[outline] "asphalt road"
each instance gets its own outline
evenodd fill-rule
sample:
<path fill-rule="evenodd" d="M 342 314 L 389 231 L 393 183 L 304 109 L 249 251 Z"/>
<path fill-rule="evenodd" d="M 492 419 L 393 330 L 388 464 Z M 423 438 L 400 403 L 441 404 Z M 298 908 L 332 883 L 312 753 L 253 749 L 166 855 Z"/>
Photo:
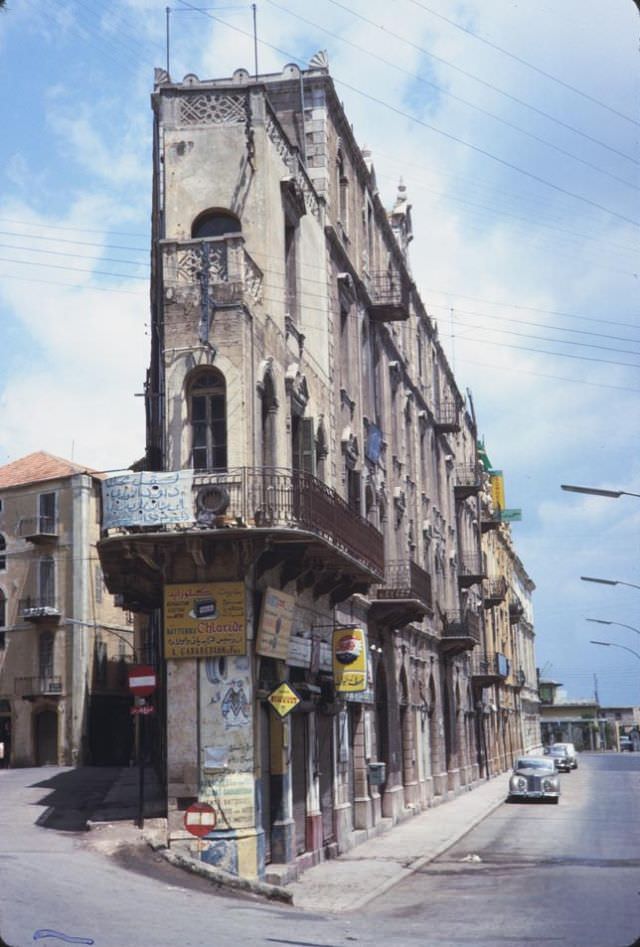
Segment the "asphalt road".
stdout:
<path fill-rule="evenodd" d="M 165 864 L 152 853 L 114 858 L 93 850 L 73 818 L 64 823 L 47 817 L 52 794 L 40 784 L 56 770 L 0 771 L 0 936 L 9 947 L 25 947 L 35 941 L 51 947 L 64 942 L 60 935 L 100 947 L 254 947 L 265 945 L 297 947 L 348 947 L 353 944 L 392 947 L 509 947 L 550 944 L 571 947 L 629 947 L 640 935 L 640 755 L 581 756 L 579 771 L 562 776 L 563 796 L 559 805 L 502 805 L 453 849 L 369 906 L 352 915 L 328 918 L 220 891 Z M 83 813 L 83 801 L 70 800 L 70 810 Z"/>

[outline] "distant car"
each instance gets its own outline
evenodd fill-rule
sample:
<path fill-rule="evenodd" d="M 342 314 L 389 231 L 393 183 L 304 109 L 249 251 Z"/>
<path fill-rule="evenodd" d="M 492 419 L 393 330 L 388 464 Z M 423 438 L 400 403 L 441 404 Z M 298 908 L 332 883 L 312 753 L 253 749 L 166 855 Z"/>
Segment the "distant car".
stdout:
<path fill-rule="evenodd" d="M 564 742 L 553 743 L 550 749 L 551 750 L 557 747 L 561 747 L 565 748 L 568 754 L 570 761 L 572 769 L 578 769 L 577 754 L 576 749 L 574 743 Z"/>
<path fill-rule="evenodd" d="M 525 800 L 533 799 L 546 800 L 558 804 L 560 795 L 560 779 L 555 767 L 553 759 L 546 757 L 521 757 L 515 762 L 514 770 L 509 782 L 509 792 L 508 801 Z"/>
<path fill-rule="evenodd" d="M 570 773 L 573 767 L 571 758 L 567 748 L 563 745 L 558 744 L 549 748 L 548 758 L 553 761 L 556 770 L 560 772 L 568 772 Z"/>
<path fill-rule="evenodd" d="M 634 747 L 633 742 L 630 736 L 626 735 L 621 735 L 619 739 L 619 745 L 620 751 L 633 751 Z"/>

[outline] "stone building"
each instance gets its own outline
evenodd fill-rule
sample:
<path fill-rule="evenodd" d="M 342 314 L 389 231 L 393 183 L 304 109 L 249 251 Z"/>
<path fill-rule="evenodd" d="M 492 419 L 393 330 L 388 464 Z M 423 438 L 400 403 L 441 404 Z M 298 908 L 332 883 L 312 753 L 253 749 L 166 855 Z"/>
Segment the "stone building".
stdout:
<path fill-rule="evenodd" d="M 158 70 L 153 98 L 154 130 L 151 359 L 147 382 L 147 469 L 106 480 L 100 555 L 109 589 L 140 615 L 144 647 L 157 652 L 161 751 L 166 767 L 170 842 L 185 839 L 184 812 L 195 800 L 211 803 L 217 822 L 198 849 L 204 860 L 241 874 L 282 880 L 485 777 L 487 757 L 479 738 L 484 714 L 474 655 L 494 655 L 499 635 L 485 647 L 485 601 L 480 499 L 485 477 L 478 460 L 476 423 L 470 401 L 461 394 L 410 272 L 411 209 L 402 185 L 390 214 L 381 203 L 371 156 L 358 147 L 321 55 L 303 72 L 290 64 L 279 74 L 202 81 L 191 74 L 178 84 Z M 493 770 L 508 765 L 524 744 L 514 681 L 501 705 L 514 715 L 508 740 L 490 751 Z"/>
<path fill-rule="evenodd" d="M 131 734 L 126 669 L 133 648 L 133 627 L 105 589 L 96 547 L 100 531 L 100 480 L 91 470 L 39 451 L 0 468 L 0 740 L 4 745 L 3 766 L 99 764 L 127 764 L 131 753 Z"/>

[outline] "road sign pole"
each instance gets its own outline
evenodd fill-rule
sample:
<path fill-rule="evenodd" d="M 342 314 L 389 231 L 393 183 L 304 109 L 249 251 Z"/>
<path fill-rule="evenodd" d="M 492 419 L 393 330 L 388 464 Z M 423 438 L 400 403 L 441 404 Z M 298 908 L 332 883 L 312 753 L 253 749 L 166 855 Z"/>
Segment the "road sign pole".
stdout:
<path fill-rule="evenodd" d="M 137 825 L 141 830 L 144 826 L 144 789 L 145 775 L 144 771 L 145 733 L 145 714 L 138 714 L 138 755 L 139 777 L 138 810 L 138 814 Z"/>

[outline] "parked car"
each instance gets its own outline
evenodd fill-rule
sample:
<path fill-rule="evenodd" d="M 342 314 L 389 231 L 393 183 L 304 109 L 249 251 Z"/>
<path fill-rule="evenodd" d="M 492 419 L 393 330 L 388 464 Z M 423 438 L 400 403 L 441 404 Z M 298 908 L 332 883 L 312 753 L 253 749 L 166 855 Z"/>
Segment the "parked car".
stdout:
<path fill-rule="evenodd" d="M 577 754 L 576 749 L 574 743 L 564 742 L 553 743 L 550 749 L 551 751 L 556 747 L 561 747 L 565 748 L 568 754 L 570 761 L 572 769 L 578 769 Z"/>
<path fill-rule="evenodd" d="M 620 751 L 633 751 L 634 749 L 633 741 L 629 735 L 621 735 L 619 738 L 619 747 Z"/>
<path fill-rule="evenodd" d="M 533 799 L 544 800 L 557 804 L 560 796 L 560 779 L 555 767 L 553 759 L 542 757 L 521 757 L 515 762 L 514 770 L 509 782 L 509 792 L 508 801 L 525 800 Z"/>
<path fill-rule="evenodd" d="M 571 758 L 569 752 L 565 746 L 560 743 L 549 748 L 548 756 L 553 762 L 556 770 L 560 772 L 568 772 L 570 773 L 573 767 Z"/>

